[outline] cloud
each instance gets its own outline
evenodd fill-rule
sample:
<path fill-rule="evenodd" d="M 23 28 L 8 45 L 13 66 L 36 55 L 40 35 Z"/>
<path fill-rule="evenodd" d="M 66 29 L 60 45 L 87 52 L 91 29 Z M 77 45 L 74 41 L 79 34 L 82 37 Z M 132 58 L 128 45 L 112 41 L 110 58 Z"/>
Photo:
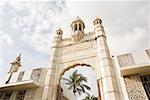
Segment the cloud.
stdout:
<path fill-rule="evenodd" d="M 36 50 L 42 53 L 46 53 L 44 54 L 50 53 L 48 52 L 49 48 L 49 46 L 50 42 L 49 44 L 50 39 L 49 41 L 50 37 L 48 33 L 48 35 L 42 34 L 36 34 L 34 33 L 31 35 L 24 33 L 21 38 L 21 39 L 27 43 L 31 48 Z"/>
<path fill-rule="evenodd" d="M 22 61 L 23 69 L 31 69 L 36 67 L 34 66 L 47 67 L 48 60 L 49 56 L 49 52 L 50 45 L 52 42 L 54 34 L 53 33 L 55 21 L 55 17 L 59 15 L 63 10 L 64 5 L 65 7 L 65 3 L 63 0 L 59 0 L 39 1 L 33 1 L 29 2 L 25 1 L 16 1 L 12 0 L 10 1 L 6 1 L 0 2 L 0 23 L 2 23 L 0 27 L 0 55 L 3 55 L 3 62 L 0 66 L 1 73 L 0 76 L 0 81 L 5 79 L 1 76 L 5 76 L 9 67 L 9 62 L 17 55 L 19 51 L 20 52 L 22 53 Z M 0 64 L 2 61 L 0 57 L 0 59 Z M 37 59 L 39 59 L 38 63 Z"/>
<path fill-rule="evenodd" d="M 123 35 L 117 35 L 108 39 L 109 45 L 113 53 L 116 54 L 118 53 L 138 51 L 138 49 L 144 49 L 148 47 L 149 45 L 149 38 L 150 38 L 146 29 L 140 27 L 136 27 L 132 29 L 133 30 L 126 33 Z"/>
<path fill-rule="evenodd" d="M 14 42 L 12 38 L 9 34 L 7 34 L 2 31 L 0 31 L 0 48 L 7 48 L 9 46 L 14 44 Z"/>
<path fill-rule="evenodd" d="M 3 3 L 3 10 L 0 12 L 3 14 L 12 16 L 14 17 L 7 17 L 12 20 L 11 21 L 10 23 L 12 28 L 17 31 L 19 31 L 19 36 L 21 41 L 25 43 L 32 48 L 39 52 L 47 54 L 47 53 L 49 53 L 50 42 L 51 44 L 53 39 L 52 39 L 54 34 L 52 34 L 54 29 L 55 19 L 56 21 L 55 17 L 59 15 L 57 14 L 60 13 L 63 11 L 63 7 L 65 6 L 65 2 L 62 0 L 55 0 L 51 1 L 47 1 L 43 2 L 39 1 L 35 2 L 23 2 L 15 1 L 7 2 Z M 18 32 L 14 33 L 17 34 L 17 33 Z"/>

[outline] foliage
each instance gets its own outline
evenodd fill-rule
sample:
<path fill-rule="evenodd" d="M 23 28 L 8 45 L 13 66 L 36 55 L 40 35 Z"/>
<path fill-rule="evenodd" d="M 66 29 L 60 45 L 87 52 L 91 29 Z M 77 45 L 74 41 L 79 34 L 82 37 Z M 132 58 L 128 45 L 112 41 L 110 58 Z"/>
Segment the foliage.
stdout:
<path fill-rule="evenodd" d="M 98 100 L 98 98 L 93 95 L 91 96 L 89 95 L 85 97 L 86 98 L 81 100 Z"/>
<path fill-rule="evenodd" d="M 68 88 L 70 91 L 71 89 L 75 96 L 77 92 L 80 96 L 82 94 L 80 93 L 85 93 L 89 95 L 87 91 L 86 93 L 86 89 L 89 90 L 91 90 L 89 89 L 91 88 L 82 82 L 87 82 L 87 78 L 82 75 L 83 74 L 78 74 L 76 69 L 72 74 L 73 75 L 69 76 L 68 80 L 67 78 L 62 78 L 62 80 L 64 80 L 66 85 L 68 85 Z"/>

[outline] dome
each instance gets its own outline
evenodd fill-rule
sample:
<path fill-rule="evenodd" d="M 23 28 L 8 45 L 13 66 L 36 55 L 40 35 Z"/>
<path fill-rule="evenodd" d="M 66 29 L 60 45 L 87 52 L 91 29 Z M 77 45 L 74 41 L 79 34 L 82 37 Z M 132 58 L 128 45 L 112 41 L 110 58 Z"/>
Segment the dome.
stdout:
<path fill-rule="evenodd" d="M 80 19 L 78 15 L 77 17 L 74 21 L 74 22 L 77 21 L 83 22 L 81 19 L 81 17 Z"/>
<path fill-rule="evenodd" d="M 56 29 L 56 32 L 58 35 L 62 35 L 63 33 L 62 29 L 60 27 L 57 31 Z"/>
<path fill-rule="evenodd" d="M 73 23 L 77 22 L 81 22 L 85 28 L 85 26 L 84 23 L 81 18 L 80 19 L 78 15 L 77 18 L 71 23 L 71 27 Z"/>
<path fill-rule="evenodd" d="M 75 41 L 80 41 L 84 36 L 84 30 L 85 26 L 83 21 L 77 16 L 77 18 L 72 22 L 70 28 L 71 26 L 71 28 L 72 34 L 71 32 L 72 40 Z"/>
<path fill-rule="evenodd" d="M 96 17 L 96 18 L 93 22 L 94 25 L 99 24 L 103 23 L 102 22 L 102 20 L 98 17 Z"/>
<path fill-rule="evenodd" d="M 96 20 L 101 20 L 100 17 L 96 17 L 95 21 Z"/>

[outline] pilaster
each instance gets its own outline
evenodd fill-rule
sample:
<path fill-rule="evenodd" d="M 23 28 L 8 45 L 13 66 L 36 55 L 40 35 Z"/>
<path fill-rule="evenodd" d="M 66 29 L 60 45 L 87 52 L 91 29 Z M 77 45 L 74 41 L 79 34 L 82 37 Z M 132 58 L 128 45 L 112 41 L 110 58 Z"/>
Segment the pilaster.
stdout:
<path fill-rule="evenodd" d="M 56 35 L 54 39 L 53 46 L 51 50 L 52 50 L 51 53 L 52 51 L 51 55 L 50 62 L 48 66 L 48 70 L 46 76 L 44 87 L 43 93 L 42 100 L 56 100 L 57 92 L 57 83 L 56 85 L 57 81 L 58 65 L 59 56 L 60 52 L 60 45 L 62 38 L 62 30 L 60 29 L 56 31 Z"/>
<path fill-rule="evenodd" d="M 102 20 L 98 18 L 93 22 L 95 29 L 94 28 L 95 34 L 95 38 L 97 43 L 97 47 L 98 61 L 98 65 L 99 63 L 97 70 L 98 68 L 97 72 L 99 73 L 100 71 L 101 75 L 101 76 L 98 77 L 98 80 L 101 79 L 103 87 L 102 86 L 103 90 L 102 93 L 103 91 L 104 100 L 120 100 L 119 97 L 119 92 L 117 86 L 117 82 L 115 76 L 112 62 L 109 50 L 106 39 L 106 37 L 104 29 L 102 25 Z M 99 90 L 101 90 L 100 87 Z"/>

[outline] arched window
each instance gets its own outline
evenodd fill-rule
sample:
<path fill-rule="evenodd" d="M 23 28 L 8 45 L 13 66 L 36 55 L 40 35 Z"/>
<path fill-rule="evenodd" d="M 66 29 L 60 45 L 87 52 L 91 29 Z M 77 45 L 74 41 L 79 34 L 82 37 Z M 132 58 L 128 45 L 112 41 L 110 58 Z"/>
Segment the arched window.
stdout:
<path fill-rule="evenodd" d="M 99 24 L 99 20 L 98 19 L 97 24 Z"/>
<path fill-rule="evenodd" d="M 77 30 L 77 24 L 75 24 L 74 30 Z"/>
<path fill-rule="evenodd" d="M 81 32 L 81 24 L 79 24 L 79 29 Z"/>
<path fill-rule="evenodd" d="M 62 34 L 60 33 L 62 32 L 58 32 L 58 35 Z"/>

